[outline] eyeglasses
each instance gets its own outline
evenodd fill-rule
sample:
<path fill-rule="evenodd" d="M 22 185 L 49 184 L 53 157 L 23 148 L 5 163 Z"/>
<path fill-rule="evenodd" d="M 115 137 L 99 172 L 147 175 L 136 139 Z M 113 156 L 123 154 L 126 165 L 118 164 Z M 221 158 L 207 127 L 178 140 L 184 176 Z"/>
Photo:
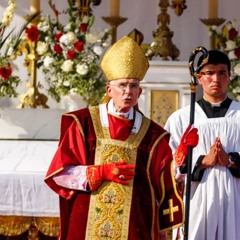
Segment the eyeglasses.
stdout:
<path fill-rule="evenodd" d="M 218 76 L 219 77 L 224 78 L 228 76 L 228 72 L 224 70 L 216 72 L 215 71 L 211 71 L 201 72 L 201 75 L 212 78 L 213 76 L 213 75 L 217 74 Z"/>
<path fill-rule="evenodd" d="M 110 86 L 114 86 L 118 88 L 123 91 L 127 91 L 126 90 L 128 87 L 131 91 L 135 91 L 138 90 L 140 85 L 138 84 L 140 83 L 127 83 L 121 82 L 123 83 L 114 84 L 110 83 Z"/>

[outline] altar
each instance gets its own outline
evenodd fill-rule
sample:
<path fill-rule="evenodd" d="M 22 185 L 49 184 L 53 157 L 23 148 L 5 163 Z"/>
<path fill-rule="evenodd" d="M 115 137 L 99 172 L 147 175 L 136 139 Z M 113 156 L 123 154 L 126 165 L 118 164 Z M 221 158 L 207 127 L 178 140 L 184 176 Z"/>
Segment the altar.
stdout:
<path fill-rule="evenodd" d="M 138 103 L 141 111 L 147 116 L 162 126 L 164 125 L 169 115 L 178 109 L 190 104 L 191 94 L 190 87 L 191 77 L 188 66 L 188 62 L 178 61 L 150 61 L 150 66 L 141 84 L 143 91 Z M 197 86 L 196 99 L 202 96 L 202 90 L 200 86 Z"/>
<path fill-rule="evenodd" d="M 54 154 L 57 148 L 59 136 L 60 122 L 61 116 L 65 110 L 37 109 L 0 109 L 0 195 L 2 196 L 0 199 L 0 235 L 9 236 L 14 236 L 21 235 L 28 230 L 33 239 L 38 239 L 38 231 L 47 236 L 56 237 L 59 231 L 59 212 L 58 195 L 53 192 L 44 182 L 45 175 Z"/>

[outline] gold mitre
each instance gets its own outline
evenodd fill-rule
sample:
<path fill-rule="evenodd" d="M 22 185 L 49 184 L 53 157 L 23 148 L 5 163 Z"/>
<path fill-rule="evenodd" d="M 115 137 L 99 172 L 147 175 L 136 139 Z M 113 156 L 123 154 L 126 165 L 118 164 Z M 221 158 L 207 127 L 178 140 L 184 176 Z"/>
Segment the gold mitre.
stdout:
<path fill-rule="evenodd" d="M 149 67 L 149 63 L 143 52 L 142 48 L 131 38 L 127 36 L 125 36 L 111 46 L 105 53 L 101 61 L 100 65 L 108 81 L 125 78 L 134 78 L 142 81 Z"/>

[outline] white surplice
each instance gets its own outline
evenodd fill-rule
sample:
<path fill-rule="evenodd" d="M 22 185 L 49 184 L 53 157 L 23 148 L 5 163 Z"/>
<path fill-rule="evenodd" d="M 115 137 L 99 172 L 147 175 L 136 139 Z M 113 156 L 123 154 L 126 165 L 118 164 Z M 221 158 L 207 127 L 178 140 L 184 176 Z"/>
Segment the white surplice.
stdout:
<path fill-rule="evenodd" d="M 216 165 L 216 166 L 205 169 L 201 182 L 191 182 L 191 189 L 189 223 L 188 240 L 240 240 L 240 179 L 233 176 L 228 168 L 224 166 Z M 219 137 L 224 149 L 227 153 L 232 152 L 240 152 L 240 103 L 233 101 L 224 117 L 216 118 L 208 118 L 202 109 L 197 103 L 195 104 L 194 127 L 198 128 L 199 138 L 199 145 L 193 149 L 192 168 L 193 169 L 199 156 L 208 154 L 210 150 L 210 146 L 214 143 L 216 137 Z M 164 128 L 171 133 L 170 145 L 174 152 L 179 143 L 181 138 L 189 123 L 189 117 L 190 107 L 188 106 L 173 113 L 169 118 Z"/>

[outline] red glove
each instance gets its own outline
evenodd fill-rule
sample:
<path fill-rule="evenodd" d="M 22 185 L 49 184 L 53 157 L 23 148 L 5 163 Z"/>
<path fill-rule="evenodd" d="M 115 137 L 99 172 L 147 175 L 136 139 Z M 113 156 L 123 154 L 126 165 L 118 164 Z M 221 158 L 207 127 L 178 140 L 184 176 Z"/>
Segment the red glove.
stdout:
<path fill-rule="evenodd" d="M 112 163 L 100 165 L 87 166 L 87 177 L 89 186 L 92 191 L 97 189 L 101 184 L 103 180 L 112 181 L 125 185 L 128 185 L 130 180 L 132 180 L 134 176 L 135 172 L 134 173 L 135 165 L 129 165 L 128 166 L 126 162 L 115 162 L 117 163 Z"/>
<path fill-rule="evenodd" d="M 193 126 L 189 125 L 183 135 L 180 141 L 180 143 L 177 149 L 176 150 L 174 158 L 177 165 L 178 166 L 182 166 L 186 157 L 187 157 L 188 153 L 188 147 L 196 147 L 198 143 L 199 139 L 198 133 L 198 129 L 196 128 L 190 128 Z"/>

